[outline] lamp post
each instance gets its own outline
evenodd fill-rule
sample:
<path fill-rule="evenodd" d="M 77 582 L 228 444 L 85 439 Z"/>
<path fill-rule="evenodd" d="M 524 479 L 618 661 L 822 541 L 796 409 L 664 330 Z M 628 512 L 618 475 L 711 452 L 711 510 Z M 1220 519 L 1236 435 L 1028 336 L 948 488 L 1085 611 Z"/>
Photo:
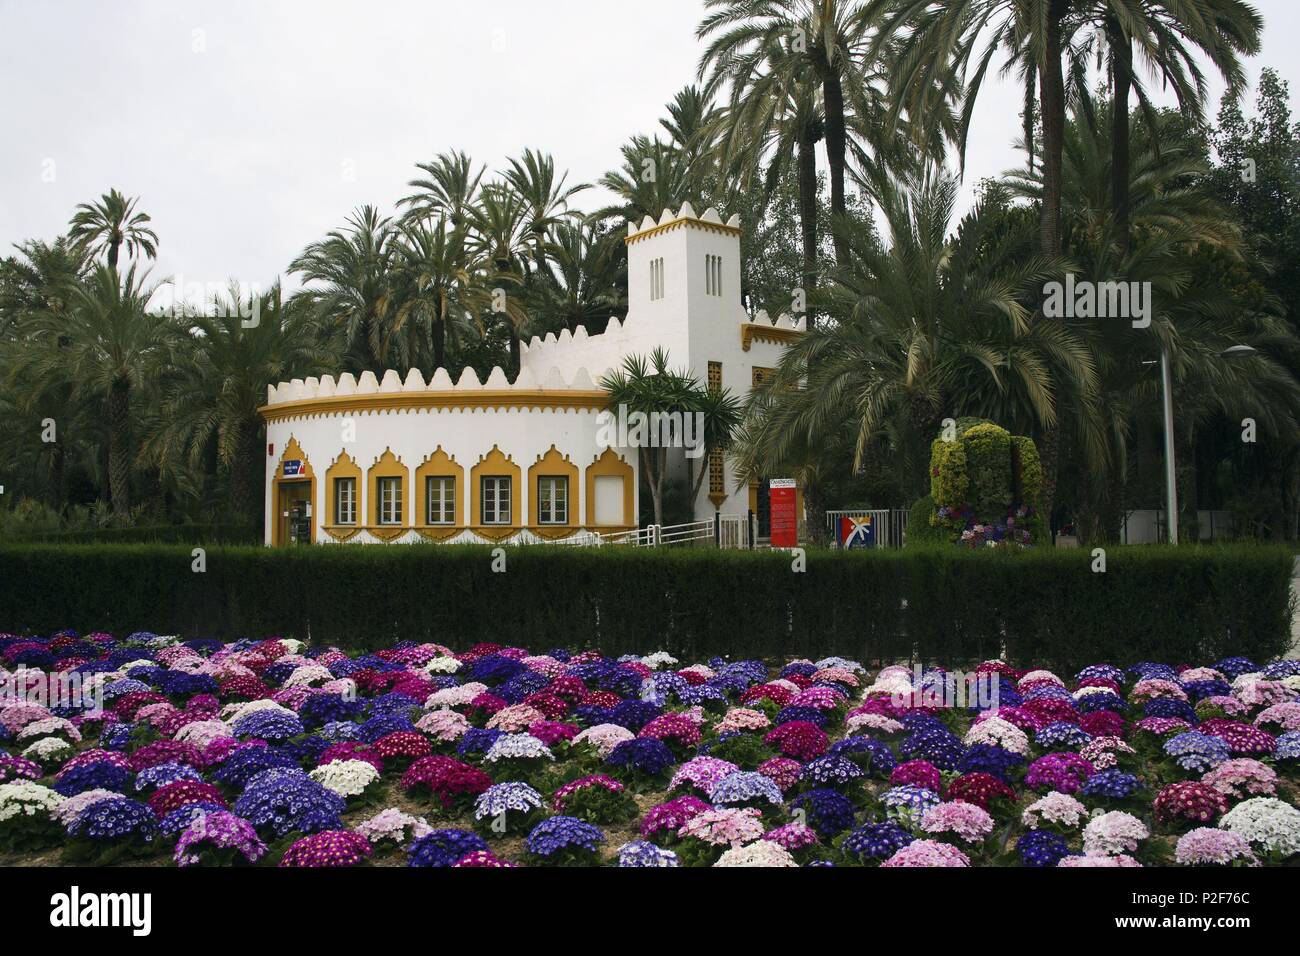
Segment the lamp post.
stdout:
<path fill-rule="evenodd" d="M 1172 402 L 1172 384 L 1168 348 L 1162 342 L 1160 358 L 1165 456 L 1165 472 L 1168 542 L 1173 546 L 1179 544 L 1177 487 L 1175 473 L 1175 456 Z M 1234 355 L 1255 353 L 1256 348 L 1246 345 L 1235 345 L 1219 353 L 1225 357 Z"/>

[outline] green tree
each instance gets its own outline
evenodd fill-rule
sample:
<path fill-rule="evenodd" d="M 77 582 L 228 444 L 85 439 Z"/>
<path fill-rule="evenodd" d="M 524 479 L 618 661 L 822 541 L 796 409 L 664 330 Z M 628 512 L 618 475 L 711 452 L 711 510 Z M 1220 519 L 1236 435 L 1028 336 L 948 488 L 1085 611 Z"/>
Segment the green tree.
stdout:
<path fill-rule="evenodd" d="M 129 257 L 141 253 L 152 259 L 156 258 L 158 238 L 148 224 L 151 220 L 148 214 L 136 211 L 137 198 L 128 198 L 115 189 L 111 189 L 98 202 L 79 204 L 71 220 L 69 237 L 82 246 L 94 257 L 106 251 L 108 268 L 117 269 L 120 249 L 125 246 Z"/>

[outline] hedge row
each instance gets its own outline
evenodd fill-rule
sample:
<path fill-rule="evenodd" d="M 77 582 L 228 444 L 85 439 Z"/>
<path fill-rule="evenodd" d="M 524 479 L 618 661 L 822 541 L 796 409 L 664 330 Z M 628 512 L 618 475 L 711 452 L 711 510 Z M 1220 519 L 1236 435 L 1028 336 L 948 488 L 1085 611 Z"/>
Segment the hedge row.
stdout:
<path fill-rule="evenodd" d="M 43 531 L 27 533 L 16 533 L 11 540 L 15 543 L 86 544 L 135 544 L 146 543 L 169 544 L 198 544 L 255 545 L 261 541 L 262 533 L 260 528 L 238 525 L 152 525 L 133 527 L 86 529 L 70 531 Z"/>
<path fill-rule="evenodd" d="M 1088 551 L 969 552 L 950 547 L 873 552 L 808 552 L 806 572 L 795 574 L 785 553 L 696 550 L 506 548 L 504 573 L 494 571 L 490 548 L 422 545 L 397 547 L 209 548 L 203 573 L 193 571 L 191 550 L 173 546 L 0 546 L 0 628 L 40 633 L 66 627 L 123 634 L 136 630 L 222 638 L 290 636 L 357 650 L 386 647 L 397 640 L 436 641 L 461 649 L 481 640 L 542 649 L 555 646 L 596 647 L 612 655 L 666 649 L 688 661 L 717 655 L 822 657 L 835 654 L 869 662 L 918 660 L 952 665 L 995 657 L 1067 667 L 1102 661 L 1207 661 L 1238 654 L 1264 660 L 1285 653 L 1290 642 L 1292 556 L 1285 549 L 1251 546 L 1110 549 L 1106 573 L 1093 573 Z"/>

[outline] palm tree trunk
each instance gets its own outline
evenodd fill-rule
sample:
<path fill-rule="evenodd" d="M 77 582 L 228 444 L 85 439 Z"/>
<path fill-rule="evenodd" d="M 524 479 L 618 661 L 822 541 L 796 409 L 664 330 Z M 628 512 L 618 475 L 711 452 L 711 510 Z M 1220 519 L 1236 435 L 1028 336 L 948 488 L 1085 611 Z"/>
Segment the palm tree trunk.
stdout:
<path fill-rule="evenodd" d="M 121 239 L 114 239 L 110 241 L 107 258 L 107 263 L 110 269 L 115 271 L 118 263 Z"/>
<path fill-rule="evenodd" d="M 1045 57 L 1039 69 L 1040 96 L 1043 132 L 1043 193 L 1040 223 L 1040 241 L 1043 254 L 1050 257 L 1060 257 L 1062 250 L 1061 225 L 1064 130 L 1065 124 L 1065 93 L 1061 62 L 1062 54 L 1062 20 L 1068 8 L 1068 0 L 1052 0 L 1044 39 Z"/>
<path fill-rule="evenodd" d="M 798 175 L 798 185 L 803 262 L 803 286 L 806 300 L 811 294 L 816 281 L 817 269 L 817 216 L 815 139 L 812 130 L 806 125 L 800 130 L 797 153 Z M 816 322 L 812 310 L 807 310 L 807 326 L 810 331 Z"/>
<path fill-rule="evenodd" d="M 116 379 L 110 387 L 108 407 L 109 421 L 109 485 L 113 512 L 120 517 L 126 517 L 130 509 L 130 425 L 129 412 L 130 382 L 125 379 Z"/>
<path fill-rule="evenodd" d="M 819 67 L 822 72 L 825 119 L 825 138 L 831 185 L 831 210 L 834 217 L 842 215 L 846 210 L 845 187 L 846 155 L 846 132 L 843 90 L 840 77 L 823 57 Z M 836 261 L 839 265 L 845 264 L 848 257 L 848 244 L 833 229 L 833 238 Z"/>
<path fill-rule="evenodd" d="M 1043 131 L 1043 191 L 1040 218 L 1040 244 L 1043 255 L 1055 259 L 1062 255 L 1063 154 L 1065 119 L 1065 94 L 1062 67 L 1062 22 L 1068 10 L 1070 0 L 1051 0 L 1044 39 L 1044 59 L 1039 68 L 1040 99 Z M 1050 529 L 1055 500 L 1059 456 L 1061 409 L 1058 404 L 1057 424 L 1042 431 L 1038 444 L 1043 473 L 1043 485 L 1040 497 L 1042 514 Z"/>
<path fill-rule="evenodd" d="M 258 454 L 258 426 L 253 423 L 244 423 L 236 440 L 234 457 L 229 464 L 230 474 L 230 503 L 232 513 L 239 524 L 253 524 L 253 506 L 256 490 L 254 486 L 256 470 L 260 461 Z"/>
<path fill-rule="evenodd" d="M 520 338 L 518 329 L 513 322 L 509 322 L 509 348 L 511 369 L 509 378 L 513 381 L 519 375 L 521 367 Z"/>
<path fill-rule="evenodd" d="M 1121 250 L 1126 253 L 1131 246 L 1130 169 L 1130 138 L 1129 101 L 1132 84 L 1132 55 L 1131 42 L 1115 18 L 1110 16 L 1107 21 L 1107 32 L 1112 58 L 1114 100 L 1112 106 L 1112 199 L 1116 231 Z"/>
<path fill-rule="evenodd" d="M 65 457 L 62 447 L 56 442 L 51 449 L 47 494 L 47 500 L 50 508 L 57 512 L 62 513 L 64 498 L 65 468 Z"/>
<path fill-rule="evenodd" d="M 434 369 L 445 368 L 445 347 L 446 329 L 444 321 L 440 319 L 433 322 L 432 335 Z"/>

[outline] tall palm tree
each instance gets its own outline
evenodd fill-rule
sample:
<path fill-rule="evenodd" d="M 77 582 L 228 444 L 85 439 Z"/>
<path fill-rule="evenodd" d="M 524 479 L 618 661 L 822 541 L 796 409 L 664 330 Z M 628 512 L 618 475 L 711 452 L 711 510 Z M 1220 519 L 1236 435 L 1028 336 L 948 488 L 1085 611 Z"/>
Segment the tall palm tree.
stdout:
<path fill-rule="evenodd" d="M 613 315 L 626 313 L 625 268 L 624 248 L 616 233 L 601 231 L 590 223 L 563 222 L 556 226 L 546 247 L 545 268 L 539 287 L 539 314 L 557 320 L 571 331 L 594 326 Z"/>
<path fill-rule="evenodd" d="M 843 215 L 847 212 L 845 188 L 852 114 L 863 120 L 880 115 L 881 63 L 880 50 L 871 43 L 877 21 L 864 15 L 869 4 L 860 0 L 706 0 L 706 16 L 696 31 L 698 39 L 712 38 L 701 60 L 701 77 L 710 69 L 744 82 L 771 60 L 773 43 L 790 51 L 785 69 L 798 73 L 798 60 L 808 65 L 820 86 L 826 153 L 830 176 L 832 214 Z M 843 262 L 848 249 L 836 239 L 836 262 Z M 863 122 L 857 129 L 880 129 L 879 122 Z"/>
<path fill-rule="evenodd" d="M 534 245 L 534 253 L 538 256 L 553 227 L 576 215 L 569 207 L 569 203 L 575 195 L 591 187 L 584 183 L 566 187 L 568 172 L 557 176 L 553 156 L 526 149 L 522 159 L 510 159 L 508 169 L 503 172 L 504 181 L 523 201 L 527 211 L 526 229 Z"/>
<path fill-rule="evenodd" d="M 108 267 L 117 269 L 120 249 L 125 245 L 128 255 L 133 257 L 141 252 L 149 258 L 156 258 L 158 237 L 148 225 L 151 220 L 148 214 L 136 211 L 137 197 L 128 198 L 115 189 L 111 189 L 98 202 L 78 204 L 70 223 L 70 238 L 83 246 L 95 257 L 106 250 Z"/>
<path fill-rule="evenodd" d="M 388 332 L 390 338 L 406 333 L 408 337 L 407 351 L 413 365 L 420 366 L 427 374 L 438 368 L 449 368 L 447 359 L 448 343 L 457 347 L 469 329 L 468 316 L 479 316 L 491 305 L 491 292 L 488 288 L 482 261 L 471 252 L 465 230 L 449 226 L 448 221 L 440 219 L 436 223 L 424 222 L 404 227 L 395 248 L 391 277 L 393 316 Z M 429 343 L 429 354 L 423 357 L 418 344 L 425 341 Z"/>
<path fill-rule="evenodd" d="M 467 228 L 470 221 L 470 210 L 476 202 L 485 167 L 480 165 L 476 171 L 468 155 L 458 150 L 438 155 L 433 161 L 416 165 L 425 175 L 408 183 L 416 192 L 400 200 L 400 205 L 407 207 L 406 219 L 446 218 L 456 230 Z"/>
<path fill-rule="evenodd" d="M 524 295 L 510 295 L 507 286 L 528 292 L 535 257 L 534 234 L 529 230 L 530 208 L 526 200 L 505 182 L 493 182 L 484 185 L 480 192 L 478 203 L 469 210 L 471 227 L 470 248 L 484 263 L 487 283 L 493 288 L 497 306 L 504 297 L 504 307 L 494 311 L 506 325 L 509 336 L 512 375 L 517 375 L 520 367 L 520 340 L 529 316 L 521 300 Z"/>
<path fill-rule="evenodd" d="M 762 58 L 748 63 L 748 69 L 737 71 L 723 62 L 713 63 L 708 89 L 729 84 L 729 103 L 716 117 L 718 129 L 716 147 L 725 177 L 746 193 L 758 184 L 769 199 L 792 164 L 796 171 L 803 264 L 802 288 L 809 294 L 815 287 L 818 269 L 816 144 L 824 137 L 824 123 L 820 108 L 820 91 L 810 63 L 790 53 L 787 47 L 774 38 L 764 39 Z M 702 74 L 709 64 L 701 62 Z"/>
<path fill-rule="evenodd" d="M 1134 92 L 1149 122 L 1156 113 L 1140 75 L 1134 68 L 1135 60 L 1175 94 L 1182 113 L 1199 123 L 1208 94 L 1205 76 L 1196 58 L 1202 54 L 1227 82 L 1229 94 L 1241 89 L 1246 79 L 1239 57 L 1259 52 L 1262 19 L 1254 8 L 1242 0 L 1119 0 L 1088 0 L 1073 14 L 1095 29 L 1094 43 L 1105 43 L 1109 53 L 1113 100 L 1111 190 L 1118 240 L 1127 248 L 1131 239 L 1129 188 L 1130 156 L 1130 97 Z M 1089 45 L 1083 44 L 1079 51 L 1086 54 Z"/>
<path fill-rule="evenodd" d="M 146 458 L 161 466 L 175 460 L 200 473 L 211 448 L 229 477 L 230 510 L 240 522 L 253 523 L 259 511 L 256 490 L 260 481 L 263 422 L 257 410 L 266 402 L 266 383 L 286 380 L 322 366 L 331 356 L 317 333 L 316 320 L 309 310 L 285 308 L 278 285 L 255 299 L 234 287 L 202 314 L 186 317 L 187 334 L 174 340 L 165 352 L 160 352 L 154 369 L 160 392 L 160 414 L 156 430 L 146 438 L 142 449 Z M 254 313 L 259 321 L 246 326 L 244 317 Z"/>
<path fill-rule="evenodd" d="M 1032 322 L 1034 293 L 1060 266 L 998 231 L 1002 217 L 982 204 L 967 215 L 952 238 L 948 234 L 958 194 L 957 181 L 933 172 L 907 184 L 879 178 L 872 193 L 888 228 L 888 246 L 864 226 L 847 219 L 836 220 L 850 254 L 846 266 L 836 269 L 818 297 L 831 320 L 788 349 L 775 375 L 755 395 L 740 458 L 742 473 L 751 478 L 781 467 L 818 467 L 819 448 L 837 443 L 843 433 L 851 436 L 856 472 L 891 418 L 908 423 L 908 455 L 918 495 L 927 484 L 928 449 L 943 417 L 967 414 L 994 417 L 1011 427 L 1056 425 L 1058 397 L 1065 390 L 1084 397 L 1095 392 L 1095 370 L 1085 345 L 1069 329 L 1054 323 Z"/>
<path fill-rule="evenodd" d="M 167 316 L 147 310 L 155 287 L 145 285 L 145 278 L 133 264 L 123 277 L 110 266 L 99 266 L 86 283 L 69 286 L 68 297 L 69 308 L 64 315 L 47 314 L 36 317 L 29 326 L 32 337 L 46 346 L 23 354 L 22 367 L 40 377 L 58 378 L 74 384 L 79 394 L 106 402 L 108 426 L 108 479 L 113 513 L 122 518 L 130 512 L 130 474 L 136 450 L 131 431 L 131 402 L 133 391 L 146 382 L 157 359 L 177 336 L 177 326 Z"/>
<path fill-rule="evenodd" d="M 392 341 L 387 335 L 389 320 L 389 267 L 394 254 L 396 229 L 390 218 L 382 216 L 374 206 L 359 207 L 350 215 L 344 228 L 331 231 L 324 239 L 308 245 L 290 265 L 290 271 L 302 275 L 305 286 L 293 299 L 295 306 L 310 308 L 323 326 L 340 333 L 346 344 L 345 366 L 351 371 L 371 370 L 381 375 L 388 366 Z"/>

